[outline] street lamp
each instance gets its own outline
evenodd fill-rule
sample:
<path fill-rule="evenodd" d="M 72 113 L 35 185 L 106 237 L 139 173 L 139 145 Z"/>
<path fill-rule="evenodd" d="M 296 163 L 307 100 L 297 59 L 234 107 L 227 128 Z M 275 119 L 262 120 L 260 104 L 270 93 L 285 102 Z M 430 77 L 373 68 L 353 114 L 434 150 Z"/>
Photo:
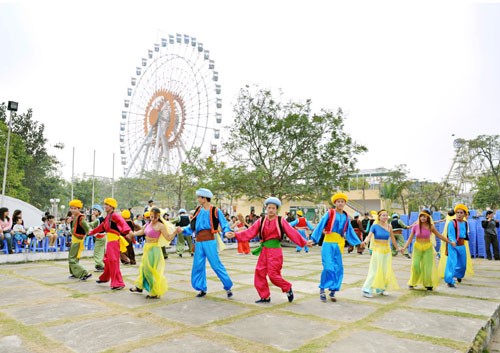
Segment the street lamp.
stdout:
<path fill-rule="evenodd" d="M 7 108 L 10 112 L 10 117 L 8 126 L 8 130 L 6 148 L 6 153 L 4 169 L 4 174 L 3 179 L 2 190 L 1 205 L 4 205 L 5 190 L 6 184 L 7 172 L 8 164 L 9 150 L 10 142 L 10 138 L 12 123 L 12 118 L 13 112 L 17 112 L 18 108 L 18 104 L 17 102 L 9 101 L 8 104 Z"/>
<path fill-rule="evenodd" d="M 60 199 L 56 198 L 54 199 L 52 198 L 49 200 L 52 206 L 52 212 L 56 220 L 58 219 L 58 214 L 57 216 L 58 210 L 58 205 L 60 201 Z"/>

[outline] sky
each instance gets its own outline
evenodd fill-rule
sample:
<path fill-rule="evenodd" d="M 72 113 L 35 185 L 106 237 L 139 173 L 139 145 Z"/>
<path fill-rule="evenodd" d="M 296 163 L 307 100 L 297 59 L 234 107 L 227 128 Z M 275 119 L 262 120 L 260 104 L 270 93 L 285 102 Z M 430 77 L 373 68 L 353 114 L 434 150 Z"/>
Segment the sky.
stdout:
<path fill-rule="evenodd" d="M 282 91 L 285 98 L 297 101 L 312 100 L 314 110 L 342 108 L 347 114 L 345 130 L 359 143 L 365 145 L 369 151 L 359 157 L 358 169 L 390 168 L 406 163 L 411 177 L 423 180 L 441 181 L 448 173 L 455 152 L 452 143 L 456 137 L 470 139 L 482 134 L 499 134 L 500 88 L 500 3 L 451 1 L 269 1 L 257 0 L 250 2 L 224 1 L 131 1 L 115 2 L 95 1 L 76 2 L 48 1 L 0 2 L 0 102 L 18 101 L 20 113 L 33 108 L 33 118 L 44 124 L 51 151 L 62 162 L 61 173 L 66 179 L 71 179 L 73 148 L 75 152 L 75 175 L 92 175 L 94 149 L 96 153 L 96 176 L 113 177 L 113 153 L 115 178 L 122 176 L 119 149 L 119 128 L 123 103 L 130 80 L 148 49 L 168 34 L 188 34 L 203 42 L 216 64 L 222 89 L 224 126 L 230 125 L 232 109 L 240 88 L 248 84 Z M 53 148 L 58 142 L 65 145 L 64 150 Z"/>

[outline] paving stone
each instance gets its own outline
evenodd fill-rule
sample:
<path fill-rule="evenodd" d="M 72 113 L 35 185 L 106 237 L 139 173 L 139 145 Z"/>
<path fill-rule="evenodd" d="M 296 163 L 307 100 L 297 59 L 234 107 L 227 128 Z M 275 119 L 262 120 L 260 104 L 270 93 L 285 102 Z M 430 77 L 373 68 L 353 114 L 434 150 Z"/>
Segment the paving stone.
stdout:
<path fill-rule="evenodd" d="M 133 350 L 129 353 L 162 353 L 166 352 L 171 353 L 185 353 L 189 352 L 204 353 L 237 353 L 237 351 L 228 348 L 224 346 L 208 340 L 192 335 L 185 335 L 187 336 L 177 337 L 164 342 Z"/>
<path fill-rule="evenodd" d="M 344 273 L 344 276 L 342 282 L 344 284 L 351 284 L 359 282 L 365 283 L 364 282 L 366 279 L 366 275 L 362 275 L 348 274 Z"/>
<path fill-rule="evenodd" d="M 13 277 L 9 276 L 6 276 L 0 279 L 1 283 L 0 292 L 1 294 L 2 289 L 8 288 L 21 287 L 28 287 L 32 285 L 36 284 L 36 282 L 20 278 Z"/>
<path fill-rule="evenodd" d="M 3 290 L 0 293 L 2 299 L 0 302 L 0 306 L 7 306 L 21 304 L 25 304 L 29 302 L 47 300 L 45 299 L 50 298 L 55 301 L 60 300 L 69 296 L 69 293 L 59 290 L 46 288 L 39 285 L 31 285 L 27 287 L 10 287 Z"/>
<path fill-rule="evenodd" d="M 227 325 L 220 326 L 213 329 L 214 331 L 221 332 L 264 344 L 270 345 L 282 350 L 290 350 L 297 349 L 309 341 L 326 334 L 338 328 L 338 326 L 321 322 L 310 321 L 310 319 L 302 318 L 275 313 L 260 314 L 258 318 L 251 316 L 238 320 Z"/>
<path fill-rule="evenodd" d="M 438 295 L 428 295 L 428 296 L 416 299 L 407 304 L 415 308 L 424 308 L 455 312 L 468 313 L 478 315 L 482 315 L 490 317 L 493 312 L 499 307 L 499 303 L 497 302 L 486 300 L 480 300 L 469 298 L 464 298 L 450 297 Z"/>
<path fill-rule="evenodd" d="M 471 343 L 477 333 L 485 324 L 484 320 L 424 312 L 396 309 L 384 315 L 373 323 L 373 325 L 380 328 L 412 333 L 416 333 L 433 337 L 445 338 Z"/>
<path fill-rule="evenodd" d="M 122 315 L 112 316 L 114 317 L 102 318 L 98 318 L 50 327 L 40 327 L 48 336 L 54 340 L 62 343 L 77 352 L 82 353 L 91 353 L 100 352 L 116 345 L 162 334 L 169 330 L 168 328 L 151 325 L 147 321 L 140 318 Z"/>
<path fill-rule="evenodd" d="M 281 272 L 283 277 L 309 277 L 318 277 L 320 271 L 307 268 L 288 267 L 284 267 Z"/>
<path fill-rule="evenodd" d="M 357 321 L 364 318 L 377 309 L 375 306 L 360 304 L 356 304 L 338 299 L 336 303 L 329 301 L 325 303 L 321 302 L 318 294 L 318 297 L 314 299 L 309 299 L 294 303 L 294 305 L 283 307 L 283 310 L 306 315 L 312 315 L 328 319 L 340 321 L 351 322 Z"/>
<path fill-rule="evenodd" d="M 394 303 L 403 293 L 401 290 L 394 290 L 388 291 L 389 295 L 387 296 L 378 295 L 374 294 L 372 298 L 367 298 L 362 295 L 361 287 L 355 287 L 351 288 L 340 289 L 342 291 L 337 292 L 336 296 L 340 299 L 344 298 L 358 301 L 375 303 L 376 304 L 381 304 L 386 305 Z"/>
<path fill-rule="evenodd" d="M 90 294 L 91 293 L 99 293 L 112 290 L 111 289 L 109 282 L 100 284 L 96 283 L 97 277 L 92 276 L 92 277 L 85 281 L 82 281 L 78 279 L 73 279 L 69 280 L 70 282 L 63 285 L 57 285 L 66 288 L 73 291 Z"/>
<path fill-rule="evenodd" d="M 292 284 L 292 288 L 294 292 L 299 292 L 311 294 L 318 293 L 319 291 L 318 284 L 319 286 L 319 278 L 317 282 L 307 281 L 298 281 L 292 280 L 288 281 Z"/>
<path fill-rule="evenodd" d="M 174 303 L 160 307 L 155 307 L 154 311 L 148 310 L 159 316 L 180 322 L 193 325 L 200 325 L 243 313 L 250 310 L 238 305 L 232 304 L 230 299 L 224 302 L 211 300 L 210 298 L 205 297 L 203 298 L 195 298 L 192 300 Z"/>
<path fill-rule="evenodd" d="M 239 283 L 247 285 L 254 285 L 254 275 L 252 274 L 237 274 L 232 276 L 231 275 L 231 280 L 235 283 Z"/>
<path fill-rule="evenodd" d="M 270 307 L 274 306 L 288 302 L 286 294 L 282 293 L 280 289 L 271 284 L 270 286 L 271 298 L 271 302 L 264 304 L 256 304 L 255 301 L 259 299 L 258 293 L 254 287 L 241 289 L 233 292 L 233 296 L 232 301 L 246 304 L 250 304 L 261 307 L 271 306 Z M 295 296 L 297 299 L 302 296 L 299 294 Z"/>
<path fill-rule="evenodd" d="M 440 292 L 447 294 L 451 294 L 463 296 L 468 296 L 480 298 L 491 299 L 500 299 L 500 292 L 496 286 L 496 288 L 492 287 L 482 287 L 470 285 L 466 284 L 465 279 L 462 284 L 457 284 L 457 288 L 450 288 L 445 285 L 439 288 Z"/>
<path fill-rule="evenodd" d="M 64 302 L 58 301 L 52 301 L 44 303 L 31 305 L 31 304 L 4 309 L 1 310 L 25 324 L 29 325 L 47 322 L 92 313 L 103 312 L 108 311 L 106 307 L 102 305 L 71 298 L 66 298 Z"/>
<path fill-rule="evenodd" d="M 369 331 L 360 331 L 343 338 L 327 347 L 322 353 L 355 352 L 385 353 L 389 352 L 406 353 L 420 353 L 424 352 L 443 353 L 452 353 L 456 352 L 454 349 L 429 343 L 407 339 L 399 338 L 384 333 Z"/>
<path fill-rule="evenodd" d="M 8 336 L 0 337 L 0 353 L 32 353 L 32 351 L 31 351 L 26 348 L 22 346 L 22 339 L 18 336 L 17 336 L 11 335 L 13 336 Z"/>

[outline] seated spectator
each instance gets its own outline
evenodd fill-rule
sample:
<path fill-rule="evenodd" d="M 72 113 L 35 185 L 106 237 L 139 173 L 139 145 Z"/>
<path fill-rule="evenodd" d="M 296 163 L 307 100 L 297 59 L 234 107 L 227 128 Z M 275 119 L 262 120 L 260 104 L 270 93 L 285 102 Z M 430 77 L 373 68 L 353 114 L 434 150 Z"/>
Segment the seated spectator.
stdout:
<path fill-rule="evenodd" d="M 64 217 L 66 218 L 62 218 L 57 230 L 58 236 L 63 236 L 65 239 L 66 248 L 71 246 L 71 222 L 72 218 L 70 217 Z"/>
<path fill-rule="evenodd" d="M 24 245 L 28 245 L 28 238 L 27 236 L 25 227 L 24 227 L 22 218 L 18 217 L 16 217 L 16 224 L 13 226 L 14 240 L 20 246 Z"/>
<path fill-rule="evenodd" d="M 45 236 L 49 238 L 49 242 L 48 246 L 50 247 L 54 247 L 57 239 L 56 226 L 55 220 L 54 216 L 49 214 L 50 215 L 47 215 L 45 223 L 42 225 L 42 229 L 45 235 Z"/>
<path fill-rule="evenodd" d="M 12 238 L 11 234 L 12 228 L 12 220 L 9 216 L 9 212 L 8 208 L 4 207 L 1 207 L 3 208 L 0 208 L 0 229 L 1 227 L 0 238 L 1 243 L 0 247 L 3 247 L 3 240 L 5 239 L 7 242 L 7 249 L 9 254 L 13 254 L 12 245 Z"/>

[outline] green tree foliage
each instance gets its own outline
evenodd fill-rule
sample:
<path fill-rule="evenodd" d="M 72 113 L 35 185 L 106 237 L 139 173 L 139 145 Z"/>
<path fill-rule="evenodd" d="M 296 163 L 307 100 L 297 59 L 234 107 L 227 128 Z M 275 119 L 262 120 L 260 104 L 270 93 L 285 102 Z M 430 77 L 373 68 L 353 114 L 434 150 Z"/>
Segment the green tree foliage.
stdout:
<path fill-rule="evenodd" d="M 387 180 L 382 184 L 381 189 L 381 196 L 389 201 L 387 206 L 388 210 L 392 208 L 392 204 L 399 201 L 404 214 L 407 208 L 406 208 L 408 189 L 411 182 L 408 178 L 408 171 L 405 164 L 396 166 L 390 173 Z"/>
<path fill-rule="evenodd" d="M 500 189 L 497 185 L 494 178 L 490 175 L 485 175 L 478 178 L 476 185 L 474 189 L 476 191 L 473 197 L 473 206 L 477 208 L 484 209 L 488 208 L 493 209 L 498 209 L 500 206 Z"/>
<path fill-rule="evenodd" d="M 354 170 L 357 155 L 366 151 L 366 147 L 358 144 L 344 131 L 344 114 L 340 109 L 335 113 L 325 110 L 318 114 L 312 113 L 310 99 L 304 103 L 289 102 L 283 103 L 275 98 L 269 90 L 258 89 L 254 94 L 248 86 L 241 90 L 234 110 L 234 122 L 231 127 L 229 141 L 224 144 L 225 152 L 231 157 L 235 166 L 249 171 L 242 192 L 250 197 L 263 198 L 272 195 L 290 200 L 302 198 L 314 201 L 324 198 L 339 186 L 344 185 L 349 174 Z"/>
<path fill-rule="evenodd" d="M 453 194 L 453 187 L 447 183 L 441 183 L 422 181 L 416 181 L 409 184 L 408 189 L 408 211 L 419 211 L 422 207 L 434 211 L 442 210 L 452 206 L 453 202 L 452 196 Z"/>

